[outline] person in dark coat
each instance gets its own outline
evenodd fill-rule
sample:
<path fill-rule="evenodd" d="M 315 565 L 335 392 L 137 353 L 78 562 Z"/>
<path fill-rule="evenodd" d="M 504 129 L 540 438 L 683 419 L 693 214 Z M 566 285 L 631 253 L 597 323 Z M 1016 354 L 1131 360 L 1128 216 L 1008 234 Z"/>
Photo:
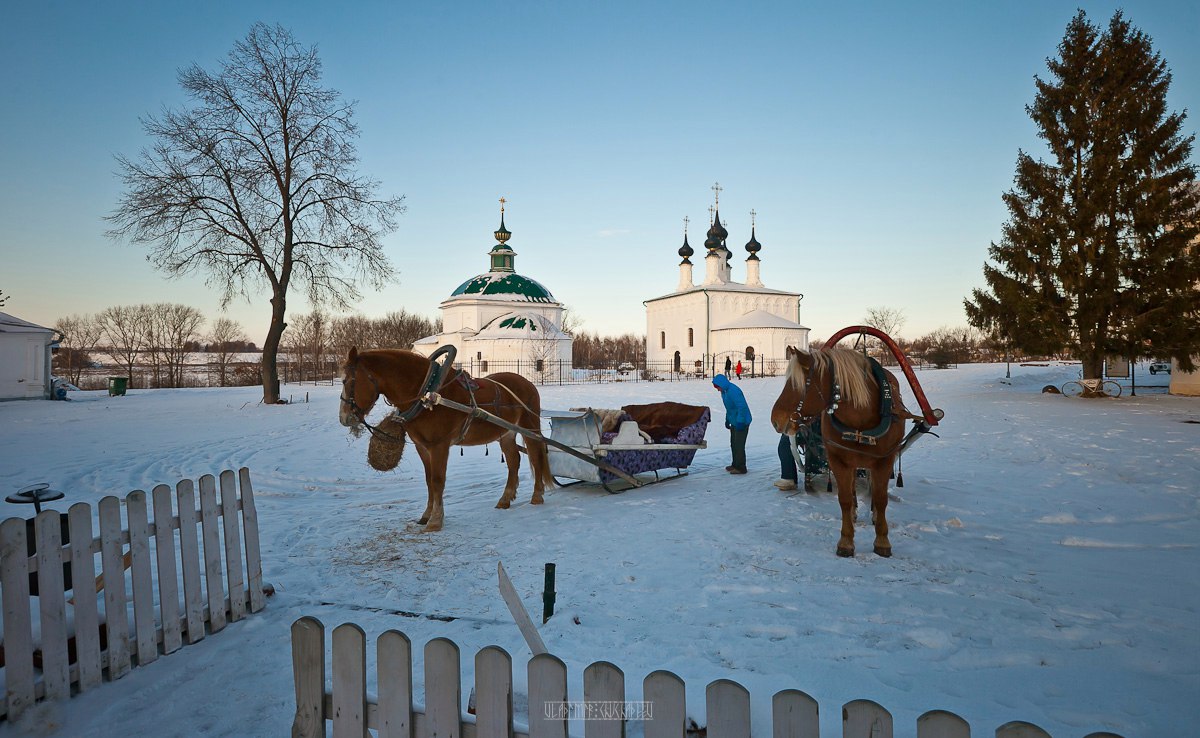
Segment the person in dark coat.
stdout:
<path fill-rule="evenodd" d="M 724 370 L 724 374 L 727 378 L 731 378 L 732 367 L 732 363 L 731 358 L 727 356 L 725 363 Z"/>
<path fill-rule="evenodd" d="M 732 464 L 725 469 L 732 474 L 743 474 L 747 473 L 745 450 L 749 427 L 752 421 L 752 416 L 742 391 L 732 384 L 728 378 L 723 375 L 717 375 L 713 381 L 713 385 L 721 394 L 726 413 L 725 427 L 730 430 L 730 438 L 732 457 Z"/>

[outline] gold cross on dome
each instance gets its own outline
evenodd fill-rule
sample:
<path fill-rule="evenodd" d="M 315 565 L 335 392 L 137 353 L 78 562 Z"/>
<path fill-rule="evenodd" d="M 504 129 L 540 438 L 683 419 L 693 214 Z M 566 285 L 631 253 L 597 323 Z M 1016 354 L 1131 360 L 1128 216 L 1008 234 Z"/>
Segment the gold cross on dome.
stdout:
<path fill-rule="evenodd" d="M 756 212 L 753 208 L 750 212 L 750 214 L 752 218 L 752 228 L 755 226 Z"/>
<path fill-rule="evenodd" d="M 688 231 L 689 217 L 685 215 L 684 222 L 684 228 L 685 238 L 686 236 Z"/>
<path fill-rule="evenodd" d="M 719 182 L 715 182 L 712 188 L 715 194 L 715 199 L 714 201 L 715 205 L 719 206 L 719 194 L 723 189 L 719 184 Z"/>
<path fill-rule="evenodd" d="M 501 205 L 501 211 L 503 214 L 505 204 L 507 201 L 504 197 L 500 197 L 499 201 Z"/>

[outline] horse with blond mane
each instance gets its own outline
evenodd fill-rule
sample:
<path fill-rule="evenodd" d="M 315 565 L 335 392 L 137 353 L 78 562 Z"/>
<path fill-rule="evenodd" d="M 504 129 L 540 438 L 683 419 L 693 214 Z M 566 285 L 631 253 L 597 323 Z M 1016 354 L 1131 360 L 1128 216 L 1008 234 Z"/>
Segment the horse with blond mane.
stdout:
<path fill-rule="evenodd" d="M 447 352 L 440 350 L 430 359 L 408 350 L 384 349 L 359 351 L 352 347 L 344 364 L 339 422 L 356 433 L 365 428 L 375 434 L 383 433 L 401 444 L 411 438 L 424 465 L 428 495 L 426 507 L 419 520 L 427 532 L 441 530 L 444 523 L 443 499 L 449 453 L 451 446 L 476 446 L 498 441 L 508 467 L 508 479 L 496 508 L 507 509 L 516 496 L 521 451 L 528 453 L 534 484 L 531 504 L 542 504 L 544 490 L 556 486 L 549 465 L 546 444 L 533 435 L 523 434 L 524 449 L 516 441 L 517 432 L 486 422 L 474 423 L 472 415 L 423 401 L 430 391 L 463 405 L 486 409 L 490 414 L 534 434 L 540 433 L 540 397 L 536 387 L 521 374 L 501 373 L 475 379 L 459 369 L 442 370 L 453 363 L 453 351 L 443 366 L 436 364 L 436 357 Z M 397 409 L 384 429 L 367 422 L 367 416 L 380 396 Z"/>
<path fill-rule="evenodd" d="M 904 408 L 896 376 L 856 350 L 835 347 L 813 352 L 788 347 L 787 380 L 771 412 L 771 423 L 778 432 L 794 437 L 798 428 L 820 416 L 822 437 L 842 512 L 841 533 L 836 550 L 838 556 L 854 556 L 854 524 L 857 508 L 855 489 L 856 470 L 861 467 L 869 472 L 872 514 L 875 530 L 874 553 L 885 558 L 892 555 L 886 516 L 888 481 L 905 438 L 904 420 L 919 419 Z"/>

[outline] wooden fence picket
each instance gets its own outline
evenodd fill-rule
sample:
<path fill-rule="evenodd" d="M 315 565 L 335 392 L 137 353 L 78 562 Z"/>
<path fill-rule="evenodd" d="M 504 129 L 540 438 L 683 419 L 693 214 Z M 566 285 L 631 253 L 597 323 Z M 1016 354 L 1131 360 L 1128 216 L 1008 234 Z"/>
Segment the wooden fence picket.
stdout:
<path fill-rule="evenodd" d="M 194 485 L 191 479 L 185 479 L 176 484 L 176 492 L 179 522 L 181 567 L 184 592 L 184 605 L 187 628 L 187 640 L 189 645 L 197 643 L 205 637 L 200 560 L 197 525 L 196 501 Z"/>
<path fill-rule="evenodd" d="M 347 623 L 335 628 L 332 635 L 333 650 L 332 667 L 332 686 L 333 738 L 364 738 L 367 734 L 365 644 L 365 633 L 358 625 Z"/>
<path fill-rule="evenodd" d="M 425 662 L 425 710 L 427 735 L 439 738 L 461 738 L 461 703 L 460 656 L 459 648 L 454 642 L 444 638 L 435 638 L 427 643 L 424 654 Z"/>
<path fill-rule="evenodd" d="M 152 497 L 154 520 L 154 532 L 158 579 L 159 602 L 163 639 L 163 654 L 170 654 L 182 647 L 179 602 L 179 585 L 177 573 L 171 487 L 160 483 L 152 489 Z"/>
<path fill-rule="evenodd" d="M 257 613 L 265 607 L 258 521 L 249 469 L 243 466 L 238 473 L 240 485 L 243 527 L 245 542 L 246 576 L 250 599 L 250 612 Z"/>
<path fill-rule="evenodd" d="M 42 678 L 45 698 L 56 700 L 70 698 L 70 680 L 67 643 L 68 635 L 64 591 L 60 512 L 47 509 L 36 516 L 35 525 L 37 572 L 40 607 L 40 639 L 42 655 Z"/>
<path fill-rule="evenodd" d="M 237 499 L 234 472 L 222 472 L 222 501 L 218 506 L 213 476 L 203 479 L 198 518 L 193 482 L 183 479 L 176 487 L 179 517 L 172 515 L 172 487 L 158 484 L 152 491 L 153 519 L 147 493 L 135 489 L 123 499 L 106 495 L 95 506 L 98 536 L 93 537 L 93 507 L 83 502 L 72 504 L 66 514 L 46 509 L 30 520 L 16 516 L 0 522 L 0 604 L 3 608 L 3 636 L 0 659 L 4 696 L 0 704 L 0 718 L 15 720 L 36 701 L 69 699 L 76 686 L 81 693 L 122 677 L 133 668 L 150 664 L 160 656 L 181 648 L 185 626 L 189 644 L 205 638 L 206 620 L 218 631 L 229 617 L 240 618 L 246 615 L 248 573 L 257 581 L 259 610 L 264 603 L 257 529 L 247 469 L 241 470 L 247 496 Z M 364 727 L 369 718 L 364 690 L 358 718 Z M 221 568 L 221 529 L 229 565 Z M 179 602 L 181 569 L 185 607 L 182 617 Z M 235 594 L 226 601 L 226 573 Z M 242 540 L 252 561 L 242 562 Z M 317 709 L 323 735 L 324 704 Z M 177 555 L 174 529 L 181 528 Z M 121 506 L 126 507 L 123 529 Z"/>
<path fill-rule="evenodd" d="M 230 622 L 237 622 L 244 617 L 246 610 L 246 595 L 242 565 L 241 541 L 236 483 L 234 471 L 224 470 L 219 476 L 225 550 L 226 572 L 226 581 L 230 604 Z"/>
<path fill-rule="evenodd" d="M 750 693 L 741 685 L 728 679 L 719 679 L 710 683 L 706 689 L 706 710 L 708 717 L 708 738 L 744 738 L 751 735 Z"/>
<path fill-rule="evenodd" d="M 11 518 L 0 524 L 0 592 L 3 606 L 3 631 L 5 651 L 5 707 L 10 720 L 17 718 L 35 701 L 34 682 L 32 621 L 29 605 L 28 554 L 25 519 Z"/>
<path fill-rule="evenodd" d="M 921 715 L 917 721 L 917 738 L 970 738 L 970 727 L 966 720 L 953 713 L 940 710 L 932 710 Z"/>
<path fill-rule="evenodd" d="M 325 662 L 324 625 L 316 618 L 305 616 L 294 622 L 291 629 L 293 671 L 296 700 L 296 710 L 292 727 L 292 738 L 326 738 L 325 724 L 326 718 L 324 707 Z"/>
<path fill-rule="evenodd" d="M 126 496 L 126 507 L 130 540 L 130 567 L 138 664 L 145 665 L 156 660 L 158 655 L 154 606 L 152 570 L 150 560 L 148 515 L 145 492 L 137 490 Z"/>
<path fill-rule="evenodd" d="M 684 681 L 672 672 L 661 670 L 648 674 L 643 683 L 643 700 L 650 711 L 649 719 L 644 722 L 644 730 L 645 738 L 683 738 L 686 728 L 686 693 Z"/>
<path fill-rule="evenodd" d="M 817 701 L 804 692 L 792 689 L 777 692 L 772 698 L 772 715 L 773 721 L 772 738 L 819 738 L 819 710 Z"/>
<path fill-rule="evenodd" d="M 568 710 L 567 671 L 564 662 L 550 654 L 537 654 L 528 663 L 528 725 L 530 738 L 568 738 Z"/>
<path fill-rule="evenodd" d="M 81 693 L 99 685 L 102 680 L 102 665 L 99 632 L 100 627 L 96 592 L 91 585 L 95 576 L 94 556 L 91 545 L 93 535 L 91 507 L 86 503 L 81 502 L 71 505 L 68 511 L 68 522 L 71 542 L 71 565 L 74 601 L 74 626 L 76 634 L 76 651 L 78 671 L 78 685 Z"/>
<path fill-rule="evenodd" d="M 1000 726 L 995 733 L 995 738 L 1051 738 L 1050 734 L 1035 725 L 1024 721 L 1013 721 Z"/>
<path fill-rule="evenodd" d="M 201 521 L 201 535 L 203 543 L 204 578 L 209 614 L 210 631 L 216 633 L 223 629 L 226 623 L 224 586 L 222 579 L 221 552 L 219 537 L 215 482 L 213 475 L 207 474 L 199 478 Z"/>
<path fill-rule="evenodd" d="M 123 546 L 119 498 L 110 496 L 101 499 L 98 505 L 104 594 L 105 629 L 107 641 L 107 663 L 109 679 L 114 680 L 129 672 L 131 665 L 126 593 L 122 550 Z"/>
<path fill-rule="evenodd" d="M 623 707 L 625 696 L 624 674 L 618 667 L 608 662 L 600 661 L 585 667 L 583 689 L 586 714 L 584 718 L 584 734 L 586 738 L 625 738 L 625 717 Z"/>
<path fill-rule="evenodd" d="M 488 646 L 478 652 L 475 659 L 476 729 L 477 738 L 513 738 L 513 697 L 512 660 L 507 652 L 497 646 Z"/>
<path fill-rule="evenodd" d="M 413 708 L 412 661 L 411 643 L 407 636 L 397 630 L 388 630 L 380 636 L 377 643 L 378 699 L 378 738 L 414 738 Z"/>
<path fill-rule="evenodd" d="M 869 736 L 873 738 L 893 738 L 893 723 L 891 714 L 885 709 L 873 701 L 863 699 L 849 702 L 844 705 L 842 710 L 843 718 L 843 738 L 859 738 L 863 736 Z"/>

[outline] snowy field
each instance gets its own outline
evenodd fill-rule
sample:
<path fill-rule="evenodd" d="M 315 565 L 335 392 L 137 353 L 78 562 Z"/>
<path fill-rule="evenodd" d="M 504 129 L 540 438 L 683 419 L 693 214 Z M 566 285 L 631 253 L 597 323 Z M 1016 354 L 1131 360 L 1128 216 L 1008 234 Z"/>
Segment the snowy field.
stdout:
<path fill-rule="evenodd" d="M 423 472 L 412 447 L 395 472 L 377 473 L 366 465 L 367 438 L 353 439 L 337 422 L 337 387 L 285 387 L 283 393 L 312 402 L 264 408 L 254 388 L 72 393 L 73 402 L 0 402 L 0 491 L 44 481 L 68 493 L 58 507 L 239 466 L 250 467 L 258 499 L 265 577 L 278 590 L 265 610 L 206 640 L 68 702 L 31 709 L 17 724 L 0 723 L 0 735 L 109 736 L 164 736 L 287 736 L 294 708 L 288 627 L 300 615 L 318 616 L 329 628 L 352 620 L 372 639 L 387 628 L 402 629 L 420 650 L 431 637 L 448 636 L 462 647 L 464 677 L 470 684 L 475 650 L 494 643 L 514 654 L 518 715 L 524 708 L 526 648 L 496 589 L 496 561 L 502 560 L 530 610 L 539 611 L 543 564 L 557 564 L 558 599 L 555 617 L 540 629 L 547 644 L 570 668 L 572 699 L 580 699 L 582 667 L 596 660 L 611 660 L 624 670 L 632 700 L 649 671 L 668 668 L 687 681 L 689 714 L 704 725 L 704 686 L 718 677 L 736 680 L 751 690 L 756 729 L 769 727 L 770 696 L 784 687 L 805 690 L 821 704 L 822 735 L 841 736 L 839 705 L 856 698 L 875 700 L 893 713 L 897 735 L 914 736 L 917 716 L 930 709 L 948 709 L 966 718 L 980 737 L 1011 719 L 1034 722 L 1059 738 L 1108 729 L 1127 738 L 1196 735 L 1200 717 L 1200 401 L 1140 388 L 1136 398 L 1084 400 L 1040 393 L 1041 386 L 1076 378 L 1077 366 L 1013 367 L 1012 384 L 1003 383 L 1004 365 L 973 365 L 919 374 L 931 402 L 947 412 L 938 438 L 922 439 L 905 458 L 905 483 L 889 507 L 894 558 L 871 555 L 871 531 L 860 521 L 856 559 L 835 557 L 839 511 L 833 494 L 781 493 L 769 412 L 782 378 L 741 381 L 755 416 L 748 445 L 750 474 L 732 478 L 719 398 L 707 381 L 544 387 L 543 407 L 559 409 L 672 400 L 715 407 L 706 450 L 700 451 L 688 477 L 614 496 L 587 485 L 553 490 L 542 507 L 531 506 L 527 469 L 514 508 L 494 510 L 505 476 L 496 445 L 451 455 L 444 532 L 423 535 L 414 521 L 425 505 Z M 404 610 L 459 618 L 451 622 L 400 617 L 355 606 Z M 7 504 L 10 516 L 29 512 Z"/>

